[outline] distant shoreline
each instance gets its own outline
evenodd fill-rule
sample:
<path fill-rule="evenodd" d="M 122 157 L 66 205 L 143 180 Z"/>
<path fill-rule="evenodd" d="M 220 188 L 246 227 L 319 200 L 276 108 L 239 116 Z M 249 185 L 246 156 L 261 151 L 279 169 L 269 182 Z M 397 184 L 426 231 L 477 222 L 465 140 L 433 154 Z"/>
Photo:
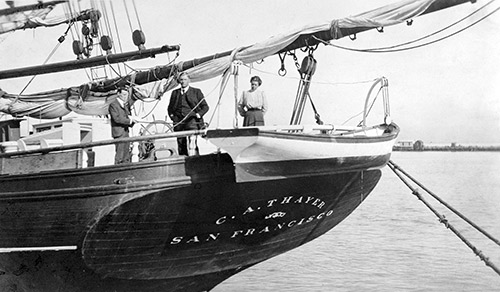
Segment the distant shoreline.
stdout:
<path fill-rule="evenodd" d="M 406 147 L 398 146 L 394 146 L 392 151 L 421 152 L 428 151 L 432 151 L 463 152 L 482 152 L 489 151 L 500 152 L 500 146 L 444 146 L 424 146 L 423 148 L 417 149 Z"/>

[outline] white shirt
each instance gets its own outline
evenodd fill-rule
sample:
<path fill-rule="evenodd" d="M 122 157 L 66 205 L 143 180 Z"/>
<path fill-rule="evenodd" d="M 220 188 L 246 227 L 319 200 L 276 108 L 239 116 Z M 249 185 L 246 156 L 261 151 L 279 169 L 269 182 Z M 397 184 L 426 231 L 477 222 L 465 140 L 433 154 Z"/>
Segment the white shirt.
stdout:
<path fill-rule="evenodd" d="M 267 99 L 265 94 L 264 91 L 258 90 L 256 90 L 252 92 L 250 91 L 244 91 L 238 103 L 238 109 L 241 115 L 244 116 L 245 112 L 245 107 L 247 109 L 246 110 L 253 109 L 260 109 L 264 113 L 266 112 L 268 107 L 267 104 Z"/>

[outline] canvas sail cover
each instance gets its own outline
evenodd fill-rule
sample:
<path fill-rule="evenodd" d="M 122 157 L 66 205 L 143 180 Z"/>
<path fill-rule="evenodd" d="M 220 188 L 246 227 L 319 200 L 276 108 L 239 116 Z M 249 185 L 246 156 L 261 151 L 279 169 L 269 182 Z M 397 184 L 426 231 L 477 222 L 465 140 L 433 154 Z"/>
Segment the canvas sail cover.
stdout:
<path fill-rule="evenodd" d="M 187 72 L 193 82 L 201 81 L 221 76 L 226 78 L 232 62 L 237 60 L 245 64 L 249 64 L 275 54 L 297 40 L 300 36 L 322 31 L 330 31 L 333 39 L 344 37 L 339 34 L 339 29 L 360 27 L 367 28 L 375 28 L 398 24 L 419 16 L 431 5 L 440 0 L 406 0 L 401 2 L 389 5 L 357 15 L 322 23 L 308 25 L 285 34 L 274 36 L 250 46 L 235 49 L 230 56 L 219 57 L 191 68 L 183 70 L 183 62 L 176 64 L 177 70 Z M 102 115 L 107 113 L 107 106 L 115 98 L 116 92 L 111 92 L 106 94 L 91 92 L 81 93 L 82 86 L 30 95 L 18 96 L 0 92 L 0 111 L 15 116 L 29 116 L 39 118 L 51 118 L 63 116 L 72 111 L 85 115 Z M 166 92 L 177 86 L 176 78 L 171 77 L 154 82 L 135 86 L 133 91 L 143 98 L 159 98 Z"/>
<path fill-rule="evenodd" d="M 64 23 L 69 22 L 66 16 L 47 18 L 47 15 L 54 9 L 54 5 L 50 5 L 39 9 L 34 9 L 27 11 L 20 11 L 4 15 L 0 14 L 0 34 L 20 29 L 33 28 L 41 26 L 55 26 Z"/>
<path fill-rule="evenodd" d="M 104 115 L 108 114 L 108 105 L 117 98 L 117 90 L 104 93 L 87 91 L 82 86 L 56 90 L 41 93 L 19 96 L 13 95 L 0 90 L 0 111 L 17 117 L 28 116 L 41 119 L 51 119 L 61 117 L 73 112 L 84 115 Z"/>

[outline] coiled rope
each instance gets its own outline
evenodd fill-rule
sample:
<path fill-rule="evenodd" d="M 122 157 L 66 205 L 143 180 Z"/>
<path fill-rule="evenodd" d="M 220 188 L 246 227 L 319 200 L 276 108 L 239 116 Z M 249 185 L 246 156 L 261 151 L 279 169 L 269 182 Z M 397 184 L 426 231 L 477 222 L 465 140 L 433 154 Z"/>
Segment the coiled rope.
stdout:
<path fill-rule="evenodd" d="M 487 266 L 491 268 L 500 276 L 500 269 L 493 264 L 486 256 L 463 236 L 448 220 L 428 203 L 422 196 L 417 189 L 414 188 L 403 176 L 405 176 L 424 190 L 430 195 L 437 200 L 447 208 L 472 226 L 481 233 L 500 246 L 500 241 L 478 226 L 468 219 L 462 214 L 445 202 L 440 198 L 429 190 L 397 165 L 393 162 L 389 160 L 388 165 L 391 169 L 413 193 L 417 198 L 439 218 L 439 222 L 441 222 L 466 244 Z"/>

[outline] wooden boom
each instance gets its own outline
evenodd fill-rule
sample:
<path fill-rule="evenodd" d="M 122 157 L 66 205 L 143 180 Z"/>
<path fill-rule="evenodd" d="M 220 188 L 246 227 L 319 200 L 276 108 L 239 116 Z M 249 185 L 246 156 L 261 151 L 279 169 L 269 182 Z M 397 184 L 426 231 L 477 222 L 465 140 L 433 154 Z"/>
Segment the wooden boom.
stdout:
<path fill-rule="evenodd" d="M 310 34 L 301 35 L 298 39 L 277 53 L 281 53 L 308 46 L 313 46 L 319 43 L 319 42 L 316 38 L 326 41 L 336 39 L 373 29 L 372 27 L 359 27 L 355 28 L 341 28 L 337 38 L 333 37 L 330 29 Z M 148 70 L 142 71 L 135 73 L 134 83 L 139 85 L 155 81 L 167 77 L 171 74 L 173 66 L 177 66 L 177 64 L 172 65 L 161 66 Z M 103 91 L 103 92 L 121 87 L 130 83 L 131 75 L 118 78 L 105 80 L 101 83 L 92 87 L 92 91 Z M 438 0 L 432 4 L 422 13 L 420 15 L 431 13 L 468 2 L 475 3 L 477 0 Z M 183 62 L 182 68 L 179 68 L 180 72 L 186 70 L 215 59 L 231 55 L 234 50 L 230 50 L 220 53 L 218 53 L 208 56 Z"/>
<path fill-rule="evenodd" d="M 156 54 L 172 51 L 179 50 L 179 46 L 162 46 L 164 47 L 153 49 L 136 51 L 128 53 L 95 57 L 84 60 L 79 60 L 15 69 L 0 71 L 0 79 L 12 78 L 31 75 L 43 74 L 60 71 L 65 71 L 93 66 L 102 65 L 152 57 Z M 318 39 L 325 41 L 336 39 L 373 29 L 372 27 L 357 27 L 355 28 L 340 28 L 340 34 L 332 35 L 331 29 L 324 30 L 310 34 L 304 34 L 300 36 L 292 43 L 275 54 L 286 52 L 308 46 L 313 46 L 319 43 Z M 179 66 L 176 64 L 161 66 L 134 73 L 134 83 L 139 85 L 151 82 L 168 77 L 171 73 L 174 66 Z M 126 76 L 104 80 L 92 86 L 91 90 L 104 92 L 122 87 L 130 83 L 132 76 L 128 75 Z M 421 15 L 431 13 L 468 2 L 475 3 L 477 0 L 437 0 L 428 7 Z M 230 50 L 221 53 L 217 53 L 212 55 L 183 62 L 182 68 L 178 68 L 181 72 L 212 60 L 230 55 L 234 50 Z"/>
<path fill-rule="evenodd" d="M 156 48 L 140 50 L 122 53 L 99 56 L 84 59 L 61 62 L 44 65 L 33 66 L 13 69 L 0 71 L 0 79 L 4 79 L 35 75 L 64 71 L 86 68 L 95 66 L 111 64 L 123 62 L 148 58 L 153 58 L 158 54 L 175 51 L 179 51 L 180 45 L 166 45 Z"/>

